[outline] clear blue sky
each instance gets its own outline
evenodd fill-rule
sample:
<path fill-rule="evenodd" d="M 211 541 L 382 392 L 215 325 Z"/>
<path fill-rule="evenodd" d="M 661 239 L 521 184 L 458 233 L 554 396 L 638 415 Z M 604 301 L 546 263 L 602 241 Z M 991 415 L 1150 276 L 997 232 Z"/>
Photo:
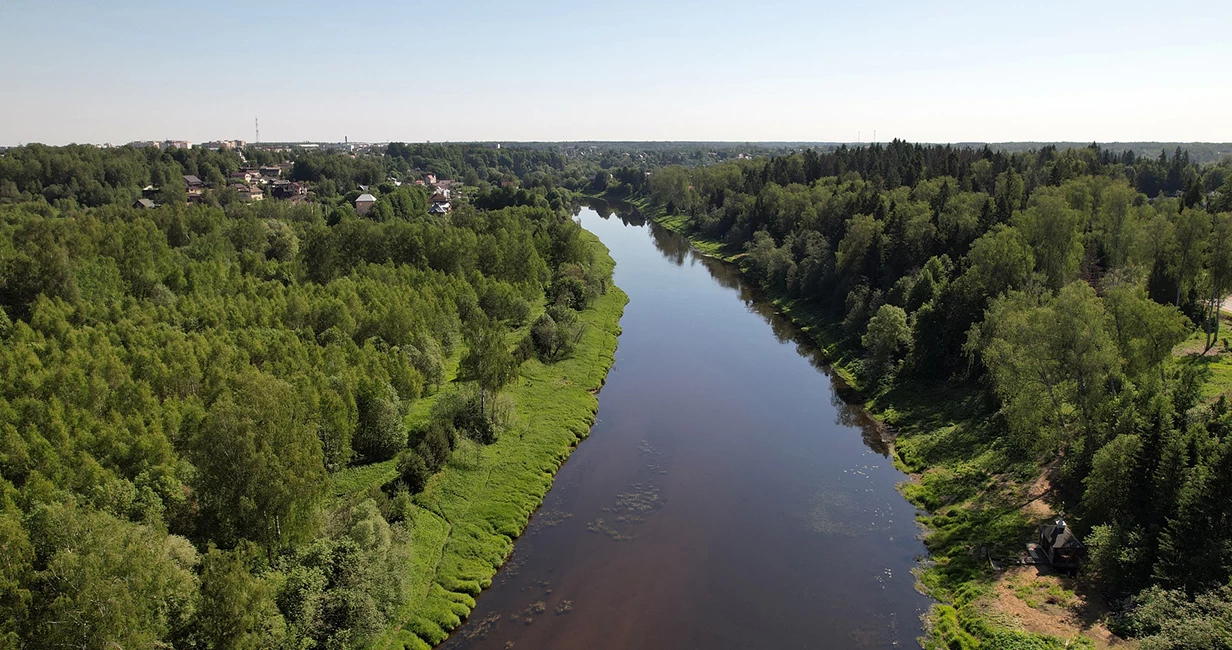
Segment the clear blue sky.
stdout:
<path fill-rule="evenodd" d="M 1085 0 L 1014 2 L 830 1 L 800 0 L 681 2 L 551 0 L 522 2 L 237 2 L 0 0 L 0 143 L 126 142 L 137 139 L 253 139 L 253 117 L 261 118 L 261 140 L 443 141 L 448 140 L 757 140 L 846 141 L 899 138 L 917 141 L 1097 140 L 1232 141 L 1232 1 L 1162 2 Z"/>

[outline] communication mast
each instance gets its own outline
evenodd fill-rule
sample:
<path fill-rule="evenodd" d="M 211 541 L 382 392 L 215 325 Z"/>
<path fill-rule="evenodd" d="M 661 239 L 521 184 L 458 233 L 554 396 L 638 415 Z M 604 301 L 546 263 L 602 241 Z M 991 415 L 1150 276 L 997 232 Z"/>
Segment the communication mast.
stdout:
<path fill-rule="evenodd" d="M 260 143 L 259 130 L 259 119 L 254 117 L 255 135 L 255 142 Z"/>

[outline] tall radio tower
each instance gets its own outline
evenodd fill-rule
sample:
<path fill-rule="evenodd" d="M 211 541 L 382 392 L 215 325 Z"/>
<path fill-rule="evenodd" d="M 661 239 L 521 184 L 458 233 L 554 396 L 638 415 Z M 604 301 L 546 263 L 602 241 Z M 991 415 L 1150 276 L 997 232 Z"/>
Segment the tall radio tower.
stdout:
<path fill-rule="evenodd" d="M 254 117 L 255 135 L 255 142 L 260 143 L 259 130 L 259 119 Z"/>

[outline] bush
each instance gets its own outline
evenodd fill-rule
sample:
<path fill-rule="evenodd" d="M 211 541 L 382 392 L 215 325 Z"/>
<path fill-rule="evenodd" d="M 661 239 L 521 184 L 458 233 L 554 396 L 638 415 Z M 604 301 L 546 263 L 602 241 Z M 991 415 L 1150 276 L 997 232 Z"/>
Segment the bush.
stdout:
<path fill-rule="evenodd" d="M 875 383 L 892 373 L 901 353 L 909 347 L 911 342 L 911 331 L 905 311 L 901 308 L 890 304 L 883 304 L 877 310 L 875 314 L 867 323 L 867 330 L 861 340 L 862 345 L 868 350 L 870 363 L 865 366 L 866 375 Z"/>
<path fill-rule="evenodd" d="M 493 282 L 486 287 L 479 299 L 479 306 L 487 316 L 494 320 L 501 321 L 506 321 L 515 326 L 519 326 L 525 323 L 530 313 L 530 305 L 509 284 L 502 282 Z"/>
<path fill-rule="evenodd" d="M 357 430 L 352 440 L 352 445 L 355 452 L 371 463 L 390 459 L 407 444 L 407 432 L 402 426 L 402 414 L 399 408 L 397 394 L 391 386 L 369 383 L 360 387 L 356 401 L 359 416 Z"/>
<path fill-rule="evenodd" d="M 408 520 L 413 513 L 414 505 L 409 488 L 404 484 L 398 486 L 393 497 L 389 501 L 387 519 L 391 524 Z"/>
<path fill-rule="evenodd" d="M 433 422 L 450 423 L 456 432 L 482 444 L 491 444 L 495 442 L 498 434 L 497 420 L 481 412 L 478 394 L 458 391 L 459 392 L 441 396 L 434 405 L 432 416 Z M 498 413 L 497 400 L 493 398 L 492 411 L 494 415 Z"/>
<path fill-rule="evenodd" d="M 445 379 L 445 354 L 440 343 L 430 336 L 422 336 L 417 338 L 413 345 L 406 347 L 405 352 L 411 364 L 423 376 L 424 382 L 435 391 Z"/>
<path fill-rule="evenodd" d="M 479 403 L 475 401 L 469 401 L 463 410 L 456 414 L 454 422 L 455 426 L 466 435 L 477 442 L 485 445 L 495 443 L 497 436 L 496 427 L 491 419 L 481 411 Z"/>
<path fill-rule="evenodd" d="M 1115 618 L 1110 626 L 1114 632 L 1139 637 L 1139 646 L 1145 650 L 1224 650 L 1232 648 L 1232 587 L 1226 586 L 1189 598 L 1183 590 L 1167 590 L 1154 586 L 1134 596 L 1124 614 Z"/>
<path fill-rule="evenodd" d="M 398 473 L 401 480 L 411 494 L 422 492 L 431 474 L 426 463 L 417 451 L 411 450 L 405 450 L 398 456 Z"/>
<path fill-rule="evenodd" d="M 416 449 L 431 473 L 437 471 L 447 463 L 456 442 L 456 436 L 454 426 L 449 422 L 433 421 L 425 432 Z"/>
<path fill-rule="evenodd" d="M 536 356 L 537 350 L 532 335 L 529 333 L 520 340 L 512 353 L 515 360 L 519 365 Z"/>
<path fill-rule="evenodd" d="M 546 312 L 538 318 L 530 330 L 530 338 L 536 354 L 543 362 L 548 363 L 567 357 L 574 349 L 582 331 L 576 311 L 563 304 L 557 304 L 549 307 Z"/>
<path fill-rule="evenodd" d="M 547 291 L 547 297 L 555 304 L 559 304 L 581 310 L 586 308 L 593 296 L 588 290 L 586 283 L 580 278 L 570 274 L 558 272 Z"/>
<path fill-rule="evenodd" d="M 542 360 L 546 362 L 554 358 L 560 339 L 556 323 L 549 314 L 545 313 L 536 320 L 530 330 L 529 337 L 532 342 L 536 355 Z"/>

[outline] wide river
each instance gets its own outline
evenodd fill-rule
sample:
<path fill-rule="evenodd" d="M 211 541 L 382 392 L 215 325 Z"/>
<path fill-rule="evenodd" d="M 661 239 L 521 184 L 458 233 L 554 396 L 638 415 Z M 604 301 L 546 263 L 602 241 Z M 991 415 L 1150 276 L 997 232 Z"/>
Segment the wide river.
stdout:
<path fill-rule="evenodd" d="M 697 254 L 685 239 L 639 217 L 614 215 L 604 206 L 579 210 L 580 223 L 606 243 L 617 263 L 614 280 L 629 296 L 614 366 L 599 397 L 598 419 L 590 434 L 561 469 L 550 492 L 492 586 L 478 597 L 475 612 L 444 646 L 452 649 L 861 648 L 915 647 L 928 599 L 915 591 L 912 570 L 925 552 L 912 508 L 894 488 L 905 477 L 892 466 L 876 428 L 859 409 L 843 403 L 818 351 L 731 266 Z"/>

